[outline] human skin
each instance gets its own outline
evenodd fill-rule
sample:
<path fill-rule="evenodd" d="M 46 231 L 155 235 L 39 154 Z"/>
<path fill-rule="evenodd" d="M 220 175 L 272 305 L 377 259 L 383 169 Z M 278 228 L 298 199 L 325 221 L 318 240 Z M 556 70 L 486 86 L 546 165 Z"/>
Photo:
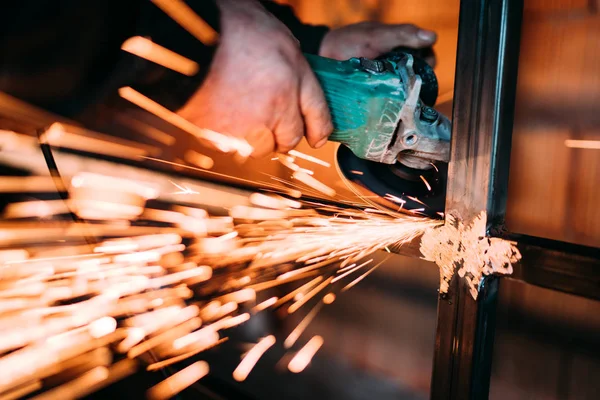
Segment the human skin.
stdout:
<path fill-rule="evenodd" d="M 247 140 L 254 147 L 253 157 L 263 157 L 275 151 L 286 152 L 295 148 L 304 136 L 312 148 L 323 147 L 333 129 L 330 113 L 322 90 L 300 49 L 299 43 L 286 26 L 268 12 L 255 0 L 217 0 L 221 11 L 221 38 L 210 69 L 202 85 L 178 113 L 198 126 Z M 375 57 L 397 46 L 426 47 L 435 42 L 435 34 L 411 25 L 386 25 L 375 23 L 361 23 L 333 30 L 324 35 L 319 55 L 342 60 L 352 57 Z"/>

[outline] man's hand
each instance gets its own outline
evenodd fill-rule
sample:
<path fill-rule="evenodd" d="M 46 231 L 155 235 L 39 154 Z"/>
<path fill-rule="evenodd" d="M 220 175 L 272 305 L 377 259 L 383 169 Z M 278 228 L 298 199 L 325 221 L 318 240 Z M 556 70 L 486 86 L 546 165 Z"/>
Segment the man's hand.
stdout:
<path fill-rule="evenodd" d="M 325 144 L 333 128 L 327 104 L 320 86 L 301 51 L 298 42 L 284 25 L 263 9 L 261 5 L 253 0 L 218 0 L 222 13 L 222 24 L 221 41 L 208 74 L 202 86 L 178 113 L 198 126 L 245 139 L 256 149 L 252 156 L 260 157 L 275 151 L 285 152 L 294 148 L 305 135 L 309 144 L 317 148 Z"/>
<path fill-rule="evenodd" d="M 400 46 L 418 49 L 432 46 L 436 40 L 436 35 L 433 31 L 424 30 L 411 24 L 389 25 L 373 22 L 365 22 L 346 26 L 331 31 L 325 35 L 321 45 L 319 55 L 339 60 L 346 60 L 353 57 L 375 58 Z M 435 60 L 427 60 L 431 64 Z"/>

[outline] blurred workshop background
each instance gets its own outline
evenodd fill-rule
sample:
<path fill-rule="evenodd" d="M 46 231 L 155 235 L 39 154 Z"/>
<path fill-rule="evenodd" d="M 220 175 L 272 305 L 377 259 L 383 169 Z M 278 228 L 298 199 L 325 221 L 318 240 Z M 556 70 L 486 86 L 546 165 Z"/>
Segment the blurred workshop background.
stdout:
<path fill-rule="evenodd" d="M 574 139 L 600 140 L 600 0 L 525 0 L 507 218 L 509 231 L 600 248 L 600 150 L 568 148 L 564 140 Z M 321 313 L 310 327 L 310 332 L 324 336 L 325 342 L 321 359 L 314 361 L 313 380 L 320 372 L 328 375 L 314 393 L 318 398 L 363 399 L 428 398 L 435 337 L 438 273 L 434 264 L 394 255 L 380 269 Z M 490 399 L 598 399 L 600 395 L 600 303 L 506 279 L 501 284 Z M 436 73 L 440 84 L 439 110 L 451 116 L 459 6 L 459 0 L 281 0 L 294 7 L 298 15 L 306 22 L 336 26 L 367 20 L 395 23 L 410 22 L 436 31 L 440 37 L 434 49 L 437 57 Z M 335 373 L 329 363 L 335 363 L 376 378 L 380 385 L 376 389 L 358 378 L 344 379 Z M 333 162 L 333 143 L 315 152 L 303 145 L 302 150 Z M 334 169 L 318 170 L 320 178 L 342 190 Z M 338 392 L 337 396 L 326 397 L 327 391 Z M 326 364 L 319 364 L 323 356 L 329 358 Z M 376 390 L 365 397 L 365 390 Z"/>

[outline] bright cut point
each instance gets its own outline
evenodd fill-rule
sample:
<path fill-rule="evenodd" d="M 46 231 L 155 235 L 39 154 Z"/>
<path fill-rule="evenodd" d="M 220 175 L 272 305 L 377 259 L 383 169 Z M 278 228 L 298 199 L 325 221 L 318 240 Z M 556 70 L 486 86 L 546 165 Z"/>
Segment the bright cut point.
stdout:
<path fill-rule="evenodd" d="M 299 373 L 303 371 L 308 365 L 316 353 L 324 343 L 322 336 L 314 336 L 292 359 L 288 365 L 289 371 L 293 373 Z"/>

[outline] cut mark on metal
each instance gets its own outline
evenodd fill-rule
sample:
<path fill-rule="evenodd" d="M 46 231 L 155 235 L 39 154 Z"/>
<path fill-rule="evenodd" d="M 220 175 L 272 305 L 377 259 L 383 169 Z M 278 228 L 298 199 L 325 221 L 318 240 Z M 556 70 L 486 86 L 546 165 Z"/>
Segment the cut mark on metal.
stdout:
<path fill-rule="evenodd" d="M 458 217 L 448 214 L 445 225 L 427 229 L 421 239 L 420 250 L 425 259 L 436 263 L 440 269 L 440 295 L 448 292 L 450 282 L 455 273 L 467 281 L 472 296 L 476 301 L 478 294 L 478 289 L 483 276 L 495 274 L 510 275 L 513 271 L 512 264 L 520 260 L 521 255 L 514 242 L 498 238 L 486 237 L 486 212 L 482 211 L 469 225 L 465 225 Z"/>

